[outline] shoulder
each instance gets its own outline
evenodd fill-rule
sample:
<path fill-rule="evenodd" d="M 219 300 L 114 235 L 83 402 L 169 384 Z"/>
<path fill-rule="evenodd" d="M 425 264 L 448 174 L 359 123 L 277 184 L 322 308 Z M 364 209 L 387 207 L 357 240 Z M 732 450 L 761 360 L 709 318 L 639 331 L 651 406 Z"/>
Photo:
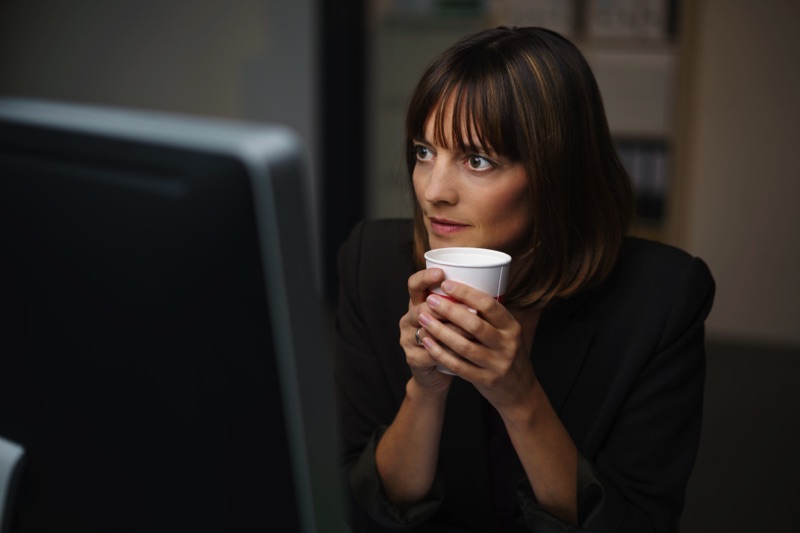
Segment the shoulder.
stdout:
<path fill-rule="evenodd" d="M 398 255 L 410 254 L 412 245 L 413 231 L 413 225 L 411 219 L 378 219 L 361 221 L 352 228 L 347 238 L 340 248 L 340 257 L 367 258 L 371 260 L 377 260 Z"/>
<path fill-rule="evenodd" d="M 366 244 L 373 246 L 379 246 L 383 248 L 397 246 L 407 245 L 411 240 L 413 236 L 413 222 L 409 219 L 383 219 L 365 220 L 358 223 L 352 228 L 347 239 L 344 244 L 344 247 L 362 246 Z"/>
<path fill-rule="evenodd" d="M 615 274 L 623 273 L 625 277 L 636 279 L 644 282 L 657 280 L 662 284 L 674 280 L 687 271 L 695 270 L 709 282 L 713 282 L 710 271 L 703 260 L 690 254 L 684 250 L 667 244 L 634 237 L 626 237 L 621 251 Z"/>
<path fill-rule="evenodd" d="M 702 259 L 674 246 L 638 238 L 628 237 L 625 241 L 615 268 L 607 279 L 599 286 L 577 297 L 565 307 L 609 329 L 614 324 L 613 329 L 638 328 L 642 331 L 660 327 L 666 327 L 675 321 L 682 322 L 674 326 L 680 328 L 694 322 L 702 322 L 710 312 L 715 292 L 715 283 L 709 268 Z"/>
<path fill-rule="evenodd" d="M 630 286 L 634 288 L 658 287 L 667 292 L 674 290 L 680 285 L 687 283 L 696 288 L 705 288 L 713 290 L 714 280 L 708 267 L 702 259 L 674 246 L 641 238 L 627 237 L 624 242 L 616 268 L 609 281 L 619 286 Z"/>
<path fill-rule="evenodd" d="M 715 292 L 715 282 L 709 268 L 703 260 L 679 248 L 665 244 L 637 238 L 626 238 L 616 268 L 602 285 L 582 298 L 579 306 L 585 316 L 591 316 L 598 326 L 610 331 L 637 331 L 638 342 L 651 335 L 651 342 L 670 342 L 688 330 L 702 325 L 712 309 Z"/>
<path fill-rule="evenodd" d="M 413 268 L 412 252 L 413 225 L 411 219 L 377 219 L 362 221 L 354 226 L 339 251 L 339 273 L 345 285 L 362 284 L 389 278 L 400 277 L 405 281 Z"/>

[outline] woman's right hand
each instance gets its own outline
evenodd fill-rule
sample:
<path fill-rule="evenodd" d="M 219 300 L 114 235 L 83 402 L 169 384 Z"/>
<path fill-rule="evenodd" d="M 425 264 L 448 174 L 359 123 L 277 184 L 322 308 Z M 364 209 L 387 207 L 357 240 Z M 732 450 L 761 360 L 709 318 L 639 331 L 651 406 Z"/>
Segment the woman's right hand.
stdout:
<path fill-rule="evenodd" d="M 411 275 L 408 280 L 409 299 L 408 312 L 399 320 L 400 342 L 413 376 L 406 384 L 406 394 L 397 413 L 379 441 L 375 451 L 375 463 L 387 499 L 401 509 L 423 500 L 431 491 L 436 476 L 441 435 L 445 415 L 446 401 L 453 376 L 439 372 L 427 349 L 416 341 L 415 334 L 421 327 L 418 318 L 422 313 L 438 316 L 426 303 L 428 291 L 437 286 L 445 279 L 442 269 L 426 269 Z"/>
<path fill-rule="evenodd" d="M 430 289 L 439 285 L 444 279 L 444 272 L 436 267 L 419 271 L 410 276 L 408 281 L 409 301 L 408 311 L 401 319 L 399 323 L 400 333 L 400 343 L 406 355 L 406 359 L 414 378 L 421 387 L 438 390 L 447 389 L 452 381 L 452 376 L 438 371 L 435 363 L 424 346 L 417 343 L 416 336 L 417 330 L 424 337 L 425 331 L 417 319 L 422 312 L 438 317 L 425 301 Z"/>

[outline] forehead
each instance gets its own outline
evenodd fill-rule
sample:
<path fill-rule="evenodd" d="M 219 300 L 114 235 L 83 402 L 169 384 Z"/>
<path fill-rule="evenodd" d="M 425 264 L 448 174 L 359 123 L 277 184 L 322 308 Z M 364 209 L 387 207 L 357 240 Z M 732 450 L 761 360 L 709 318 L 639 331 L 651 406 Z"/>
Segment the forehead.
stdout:
<path fill-rule="evenodd" d="M 489 147 L 491 143 L 485 139 L 474 112 L 468 112 L 467 106 L 463 105 L 463 101 L 459 102 L 455 96 L 451 95 L 445 101 L 433 106 L 424 123 L 423 134 L 426 141 L 441 145 L 450 148 L 466 148 Z"/>

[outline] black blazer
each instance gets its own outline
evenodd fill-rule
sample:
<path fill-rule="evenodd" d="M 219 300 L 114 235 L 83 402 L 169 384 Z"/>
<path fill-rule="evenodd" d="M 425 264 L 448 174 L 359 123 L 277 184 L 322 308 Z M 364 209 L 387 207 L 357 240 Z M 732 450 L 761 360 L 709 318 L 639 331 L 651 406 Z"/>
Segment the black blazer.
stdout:
<path fill-rule="evenodd" d="M 537 377 L 581 454 L 579 469 L 579 514 L 587 531 L 676 531 L 699 441 L 705 373 L 704 322 L 712 306 L 715 284 L 706 264 L 678 249 L 641 239 L 627 238 L 616 269 L 599 288 L 544 309 L 532 348 L 532 361 Z M 377 532 L 388 526 L 411 527 L 421 523 L 439 523 L 486 531 L 563 531 L 566 526 L 538 508 L 512 448 L 498 455 L 491 407 L 468 382 L 455 378 L 449 394 L 436 483 L 429 500 L 401 513 L 384 499 L 374 461 L 374 448 L 384 428 L 391 423 L 403 399 L 411 374 L 399 343 L 399 321 L 408 308 L 407 278 L 413 273 L 410 220 L 382 220 L 358 224 L 339 253 L 340 290 L 336 323 L 335 367 L 343 450 L 342 459 L 358 515 Z M 516 515 L 511 524 L 501 516 L 503 504 L 511 506 Z"/>

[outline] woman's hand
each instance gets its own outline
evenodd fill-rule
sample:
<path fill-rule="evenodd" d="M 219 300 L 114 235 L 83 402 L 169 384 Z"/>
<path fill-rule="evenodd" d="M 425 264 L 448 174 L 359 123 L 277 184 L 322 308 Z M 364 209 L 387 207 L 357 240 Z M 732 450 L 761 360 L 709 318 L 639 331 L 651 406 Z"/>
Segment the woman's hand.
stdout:
<path fill-rule="evenodd" d="M 441 365 L 460 377 L 472 383 L 487 400 L 505 417 L 510 416 L 518 408 L 523 410 L 530 405 L 530 399 L 536 384 L 536 378 L 529 358 L 530 338 L 524 338 L 522 325 L 505 307 L 492 297 L 466 285 L 448 280 L 441 284 L 441 289 L 457 303 L 435 294 L 426 295 L 425 304 L 417 306 L 417 319 L 424 328 L 423 342 L 430 361 Z M 535 311 L 527 316 L 527 329 L 534 330 L 539 313 Z"/>
<path fill-rule="evenodd" d="M 431 288 L 438 286 L 444 279 L 444 272 L 439 268 L 421 270 L 412 275 L 408 280 L 409 302 L 408 312 L 401 319 L 399 323 L 400 333 L 400 343 L 406 355 L 406 359 L 414 378 L 422 388 L 442 390 L 448 388 L 452 380 L 452 376 L 439 372 L 436 368 L 436 362 L 431 356 L 426 348 L 417 343 L 416 334 L 420 329 L 420 336 L 425 337 L 425 330 L 418 319 L 421 314 L 433 317 L 442 318 L 425 302 Z"/>
<path fill-rule="evenodd" d="M 577 449 L 536 379 L 529 353 L 540 312 L 534 309 L 514 315 L 492 297 L 466 285 L 451 281 L 441 282 L 441 288 L 453 301 L 435 294 L 428 294 L 426 289 L 438 282 L 440 274 L 422 274 L 418 278 L 412 277 L 409 281 L 411 300 L 409 312 L 401 323 L 404 346 L 409 343 L 417 347 L 414 336 L 416 321 L 424 327 L 424 354 L 418 349 L 406 351 L 416 380 L 436 386 L 452 377 L 437 371 L 433 365 L 438 364 L 471 383 L 489 401 L 502 417 L 510 439 L 525 471 L 536 498 L 542 508 L 568 522 L 577 524 Z M 435 454 L 434 444 L 438 442 L 438 436 L 427 442 L 428 458 Z M 386 453 L 380 457 L 392 457 L 407 447 L 380 450 Z M 398 472 L 407 473 L 407 462 Z M 418 483 L 419 487 L 427 490 L 428 484 Z"/>

